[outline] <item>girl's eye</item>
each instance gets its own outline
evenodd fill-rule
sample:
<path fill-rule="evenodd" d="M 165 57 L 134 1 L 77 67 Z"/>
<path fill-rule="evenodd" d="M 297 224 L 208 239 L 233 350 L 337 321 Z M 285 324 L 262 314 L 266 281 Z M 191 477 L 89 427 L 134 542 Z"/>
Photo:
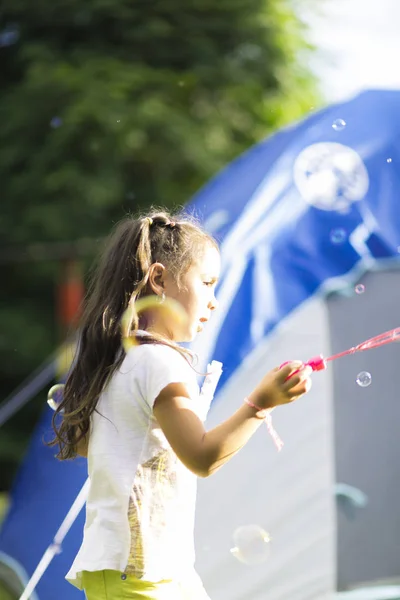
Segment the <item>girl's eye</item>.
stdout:
<path fill-rule="evenodd" d="M 204 282 L 203 281 L 204 285 L 209 286 L 211 286 L 215 283 L 212 281 L 207 281 L 209 282 Z"/>

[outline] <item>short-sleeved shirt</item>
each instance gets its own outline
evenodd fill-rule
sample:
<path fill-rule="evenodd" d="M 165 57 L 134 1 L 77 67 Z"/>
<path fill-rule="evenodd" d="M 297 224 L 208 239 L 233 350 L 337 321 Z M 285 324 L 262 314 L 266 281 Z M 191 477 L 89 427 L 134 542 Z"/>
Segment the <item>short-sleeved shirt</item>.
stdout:
<path fill-rule="evenodd" d="M 89 484 L 83 542 L 66 579 L 81 589 L 81 571 L 116 570 L 131 574 L 140 579 L 155 582 L 167 579 L 179 578 L 193 568 L 195 558 L 193 537 L 197 478 L 176 456 L 153 415 L 153 405 L 160 392 L 170 383 L 181 382 L 186 385 L 192 401 L 193 410 L 204 422 L 210 405 L 216 384 L 207 377 L 200 394 L 196 372 L 179 352 L 165 345 L 155 344 L 144 344 L 130 349 L 122 364 L 100 396 L 96 411 L 92 415 L 88 453 Z"/>

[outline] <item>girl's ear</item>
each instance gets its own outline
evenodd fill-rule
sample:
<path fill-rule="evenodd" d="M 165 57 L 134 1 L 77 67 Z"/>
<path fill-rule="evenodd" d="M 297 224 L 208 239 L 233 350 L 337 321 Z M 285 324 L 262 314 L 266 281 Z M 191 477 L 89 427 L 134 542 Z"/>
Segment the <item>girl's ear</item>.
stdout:
<path fill-rule="evenodd" d="M 149 272 L 148 285 L 151 290 L 154 294 L 161 295 L 164 290 L 165 284 L 165 278 L 166 270 L 164 266 L 160 263 L 153 263 L 150 267 Z"/>

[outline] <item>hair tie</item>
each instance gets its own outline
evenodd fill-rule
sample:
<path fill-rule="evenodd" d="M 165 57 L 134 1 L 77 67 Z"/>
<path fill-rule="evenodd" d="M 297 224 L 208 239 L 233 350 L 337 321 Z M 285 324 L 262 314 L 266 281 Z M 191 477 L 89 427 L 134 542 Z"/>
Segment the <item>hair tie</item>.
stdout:
<path fill-rule="evenodd" d="M 153 223 L 153 219 L 150 217 L 145 217 L 145 220 L 148 222 L 149 226 L 150 227 Z"/>

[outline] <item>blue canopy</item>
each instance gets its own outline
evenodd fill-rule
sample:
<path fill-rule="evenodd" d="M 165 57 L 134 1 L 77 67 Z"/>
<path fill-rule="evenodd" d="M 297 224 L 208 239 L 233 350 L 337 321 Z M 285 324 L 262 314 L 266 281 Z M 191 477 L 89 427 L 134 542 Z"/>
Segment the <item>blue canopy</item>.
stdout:
<path fill-rule="evenodd" d="M 332 290 L 348 285 L 349 278 L 357 278 L 363 269 L 371 268 L 383 259 L 399 260 L 400 240 L 400 214 L 397 191 L 400 183 L 400 91 L 368 91 L 346 102 L 325 108 L 257 145 L 227 167 L 195 196 L 188 209 L 200 218 L 219 240 L 222 254 L 222 274 L 218 292 L 220 306 L 213 319 L 213 329 L 195 347 L 206 361 L 211 355 L 225 364 L 221 383 L 226 382 L 246 355 L 290 313 L 319 290 Z"/>

